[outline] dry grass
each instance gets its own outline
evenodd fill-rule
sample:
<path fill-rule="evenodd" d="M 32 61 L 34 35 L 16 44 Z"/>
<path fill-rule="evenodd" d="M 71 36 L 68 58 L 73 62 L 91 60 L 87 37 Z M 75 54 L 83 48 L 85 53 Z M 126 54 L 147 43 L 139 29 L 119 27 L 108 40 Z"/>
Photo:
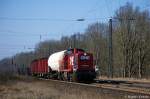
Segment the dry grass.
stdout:
<path fill-rule="evenodd" d="M 17 80 L 13 81 L 15 80 L 11 81 L 10 81 L 5 84 L 1 84 L 0 87 L 0 99 L 59 99 L 59 95 L 55 93 L 59 93 L 54 89 L 49 87 L 39 81 L 25 80 L 20 81 L 22 80 L 15 81 Z"/>
<path fill-rule="evenodd" d="M 118 99 L 123 99 L 121 98 L 125 96 L 115 96 L 119 93 L 112 93 L 112 91 L 103 90 L 101 89 L 89 88 L 85 86 L 74 86 L 70 84 L 68 84 L 50 81 L 43 81 L 31 78 L 32 77 L 20 77 L 19 79 L 15 80 L 11 80 L 7 81 L 7 83 L 0 84 L 0 99 Z"/>
<path fill-rule="evenodd" d="M 14 74 L 10 74 L 9 72 L 5 72 L 1 73 L 0 71 L 0 83 L 4 83 L 8 81 L 9 80 L 16 79 L 18 77 Z"/>
<path fill-rule="evenodd" d="M 55 85 L 48 84 L 44 82 L 17 82 L 12 85 L 10 84 L 4 85 L 0 85 L 0 99 L 101 99 L 99 96 L 99 98 L 96 96 L 95 98 L 94 94 L 89 94 L 88 90 L 85 94 L 85 92 L 81 92 L 79 88 L 73 90 L 70 88 L 63 88 L 62 86 L 58 88 L 58 87 L 59 86 Z"/>

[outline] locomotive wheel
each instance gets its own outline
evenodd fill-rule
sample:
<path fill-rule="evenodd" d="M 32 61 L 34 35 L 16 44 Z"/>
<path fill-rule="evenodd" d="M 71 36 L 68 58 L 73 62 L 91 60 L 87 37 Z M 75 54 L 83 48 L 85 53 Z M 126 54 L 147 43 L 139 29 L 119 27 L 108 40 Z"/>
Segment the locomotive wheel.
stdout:
<path fill-rule="evenodd" d="M 69 73 L 65 72 L 63 74 L 63 79 L 64 81 L 68 81 L 68 74 Z"/>
<path fill-rule="evenodd" d="M 58 78 L 59 80 L 63 80 L 64 76 L 63 78 L 63 73 L 59 72 L 58 74 Z"/>
<path fill-rule="evenodd" d="M 78 82 L 77 75 L 75 72 L 73 72 L 72 77 L 72 81 L 74 82 Z"/>
<path fill-rule="evenodd" d="M 73 82 L 72 81 L 74 80 L 72 78 L 72 74 L 71 73 L 67 73 L 67 81 Z"/>

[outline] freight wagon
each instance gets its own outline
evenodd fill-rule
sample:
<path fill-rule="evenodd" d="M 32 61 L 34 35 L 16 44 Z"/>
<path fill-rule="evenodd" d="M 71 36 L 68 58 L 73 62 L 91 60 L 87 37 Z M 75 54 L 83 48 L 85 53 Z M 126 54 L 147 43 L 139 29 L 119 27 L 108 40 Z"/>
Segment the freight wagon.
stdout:
<path fill-rule="evenodd" d="M 36 75 L 49 78 L 54 78 L 63 80 L 76 81 L 83 81 L 87 80 L 91 81 L 92 80 L 96 77 L 95 68 L 93 62 L 93 55 L 90 53 L 88 53 L 81 49 L 76 49 L 76 48 L 74 49 L 70 49 L 54 53 L 55 54 L 50 55 L 50 57 L 49 58 L 45 58 L 34 60 L 31 64 L 31 71 L 33 75 Z"/>
<path fill-rule="evenodd" d="M 49 72 L 48 64 L 47 60 L 48 62 L 48 58 L 39 58 L 41 59 L 37 59 L 33 61 L 32 61 L 30 69 L 31 69 L 31 71 L 32 75 L 37 76 L 43 76 L 47 75 L 48 71 Z"/>

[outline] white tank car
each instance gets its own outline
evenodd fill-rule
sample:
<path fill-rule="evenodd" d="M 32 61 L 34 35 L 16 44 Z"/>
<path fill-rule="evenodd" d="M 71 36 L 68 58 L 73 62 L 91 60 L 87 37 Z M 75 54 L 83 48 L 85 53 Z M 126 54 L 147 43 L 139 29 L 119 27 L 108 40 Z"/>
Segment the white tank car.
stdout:
<path fill-rule="evenodd" d="M 61 71 L 59 70 L 61 65 L 60 62 L 61 61 L 62 61 L 65 55 L 66 50 L 58 52 L 57 52 L 51 55 L 50 56 L 48 60 L 48 66 L 54 71 Z"/>

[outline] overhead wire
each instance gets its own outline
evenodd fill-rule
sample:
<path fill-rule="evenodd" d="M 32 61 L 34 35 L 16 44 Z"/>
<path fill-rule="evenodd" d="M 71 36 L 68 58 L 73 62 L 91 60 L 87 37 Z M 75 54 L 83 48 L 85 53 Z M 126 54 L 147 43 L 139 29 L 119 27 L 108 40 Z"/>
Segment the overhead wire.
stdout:
<path fill-rule="evenodd" d="M 79 19 L 80 19 L 84 21 L 91 21 L 99 19 L 106 19 L 104 18 L 88 18 L 86 17 L 87 15 L 88 14 L 94 11 L 95 11 L 96 8 L 93 7 L 97 7 L 97 5 L 99 1 L 99 0 L 96 1 L 98 2 L 94 3 L 94 5 L 92 5 L 92 7 L 85 13 L 87 14 L 82 15 Z M 65 30 L 67 29 L 67 30 L 71 28 L 76 24 L 74 23 L 72 23 L 68 26 L 67 26 Z M 78 19 L 76 20 L 77 22 L 78 20 Z M 72 36 L 74 34 L 73 32 Z M 62 33 L 61 35 L 63 35 Z"/>
<path fill-rule="evenodd" d="M 30 18 L 29 17 L 27 18 L 23 17 L 25 18 L 17 17 L 0 17 L 0 21 L 1 20 L 5 21 L 3 20 L 8 21 L 58 21 L 63 22 L 61 21 L 70 22 L 76 22 L 79 20 L 75 19 L 62 19 L 48 18 L 38 18 L 34 17 Z M 12 31 L 7 30 L 9 31 L 0 31 L 0 33 L 5 33 L 6 34 L 7 32 L 7 35 L 16 36 L 21 36 L 27 33 Z M 87 18 L 83 21 L 90 21 L 102 19 L 102 20 L 106 18 Z M 94 6 L 98 7 L 96 6 L 98 3 L 98 1 L 91 7 L 93 8 L 88 11 L 86 12 L 89 13 L 90 13 L 94 11 L 96 9 L 92 7 L 96 7 Z M 34 33 L 30 33 L 30 35 L 24 35 L 27 36 L 39 36 L 39 34 L 37 35 L 32 34 Z M 71 25 L 67 26 L 67 29 L 73 26 L 75 25 L 72 25 L 76 23 L 71 23 Z M 43 34 L 42 36 L 44 36 Z"/>
<path fill-rule="evenodd" d="M 77 22 L 77 20 L 75 19 L 62 19 L 48 18 L 25 18 L 11 17 L 0 17 L 0 20 L 6 20 L 21 21 L 58 21 L 63 22 L 61 21 L 70 22 Z M 107 12 L 110 17 L 100 18 L 101 17 L 97 18 L 88 18 L 88 16 L 86 15 L 84 15 L 85 21 L 87 21 L 100 20 L 101 19 L 102 20 L 111 18 L 110 11 L 109 3 L 110 4 L 112 4 L 107 2 L 109 1 L 105 0 L 104 0 L 106 4 L 106 6 Z M 16 36 L 23 36 L 21 35 L 28 36 L 38 36 L 39 38 L 40 34 L 32 34 L 26 35 L 26 33 L 14 31 L 0 31 L 0 33 L 4 33 L 2 32 L 7 33 L 10 35 L 10 34 Z M 87 10 L 87 14 L 92 13 L 97 10 L 95 9 L 97 8 L 94 8 L 90 9 L 88 12 Z M 72 25 L 67 26 L 67 28 L 65 29 L 67 29 L 73 26 L 74 23 L 70 24 Z M 93 7 L 97 7 L 98 3 L 96 3 L 100 0 L 98 0 L 94 5 Z M 149 7 L 148 5 L 147 7 Z M 46 35 L 48 35 L 47 33 Z M 43 34 L 42 36 L 44 36 Z"/>
<path fill-rule="evenodd" d="M 39 35 L 43 36 L 47 36 L 51 34 L 52 35 L 50 36 L 55 35 L 55 33 L 51 33 L 49 34 L 45 33 L 41 33 L 35 32 L 36 33 L 32 32 L 24 32 L 20 31 L 19 33 L 19 31 L 5 30 L 0 30 L 0 34 L 3 34 L 3 36 L 30 36 L 34 37 L 32 36 L 39 37 L 41 36 Z"/>
<path fill-rule="evenodd" d="M 81 20 L 79 19 L 71 19 L 73 20 L 69 19 L 68 20 L 66 19 L 55 19 L 41 18 L 23 18 L 11 17 L 7 18 L 9 17 L 0 17 L 0 20 L 7 20 L 20 21 L 61 21 L 59 22 L 64 21 L 72 21 L 77 22 Z M 97 18 L 84 18 L 86 19 L 82 21 L 91 21 L 99 19 L 105 19 L 110 17 L 99 17 Z M 80 17 L 83 18 L 85 17 Z"/>
<path fill-rule="evenodd" d="M 29 18 L 25 17 L 27 18 L 19 17 L 0 17 L 0 20 L 14 20 L 18 21 L 16 20 L 27 21 L 77 21 L 73 19 L 58 19 L 52 18 L 54 19 L 48 18 L 39 18 L 33 17 L 31 18 L 27 17 Z"/>
<path fill-rule="evenodd" d="M 79 19 L 57 19 L 43 18 L 28 18 L 14 17 L 0 17 L 0 20 L 4 21 L 5 20 L 19 21 L 55 21 L 62 22 L 60 21 L 70 22 L 68 21 L 72 22 L 70 21 L 74 22 L 77 22 L 81 20 Z M 103 19 L 102 20 L 110 17 L 102 17 L 94 18 L 90 18 L 81 17 L 81 18 L 86 19 L 82 21 L 91 21 L 99 19 Z"/>
<path fill-rule="evenodd" d="M 14 17 L 0 17 L 0 21 L 54 21 L 63 22 L 61 21 L 66 22 L 77 22 L 77 19 L 62 19 L 48 18 L 37 18 L 33 17 L 35 18 L 31 17 L 33 18 L 28 18 Z M 8 35 L 15 36 L 23 36 L 21 35 L 28 36 L 39 36 L 39 34 L 37 35 L 31 34 L 27 35 L 23 35 L 26 34 L 26 33 L 14 31 L 11 31 L 7 30 L 9 31 L 0 31 L 0 33 L 5 33 L 8 37 Z M 84 21 L 91 21 L 99 19 L 103 19 L 102 20 L 106 18 L 87 18 L 86 16 L 84 16 L 84 19 L 86 17 L 86 18 Z M 15 49 L 15 50 L 21 47 L 17 46 L 15 47 L 7 47 L 9 48 L 4 47 L 0 47 L 0 49 Z M 95 8 L 90 9 L 87 13 L 88 13 L 88 14 L 95 11 Z M 67 29 L 75 25 L 72 25 L 76 23 L 72 23 L 71 26 L 70 24 L 68 28 L 67 26 Z M 93 7 L 95 7 L 99 3 L 96 2 Z"/>

